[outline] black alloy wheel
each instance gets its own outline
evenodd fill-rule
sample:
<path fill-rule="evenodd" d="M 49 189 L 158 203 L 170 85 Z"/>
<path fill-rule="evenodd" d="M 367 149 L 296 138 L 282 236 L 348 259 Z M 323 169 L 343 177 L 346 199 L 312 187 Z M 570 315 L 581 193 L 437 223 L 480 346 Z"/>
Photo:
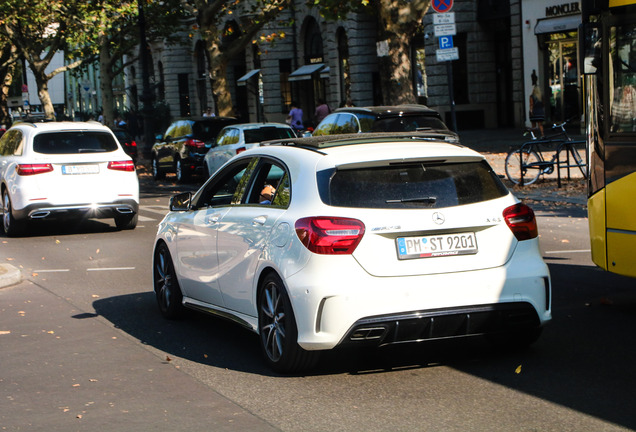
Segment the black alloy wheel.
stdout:
<path fill-rule="evenodd" d="M 258 301 L 258 325 L 261 348 L 268 366 L 276 371 L 289 373 L 308 369 L 314 366 L 318 359 L 319 351 L 306 351 L 297 344 L 297 328 L 291 303 L 281 280 L 276 274 L 269 274 L 264 280 L 261 286 Z"/>
<path fill-rule="evenodd" d="M 179 286 L 176 274 L 170 253 L 166 244 L 162 242 L 158 246 L 155 252 L 153 266 L 153 279 L 154 289 L 161 314 L 168 319 L 174 319 L 182 316 L 184 309 L 182 302 L 183 296 Z"/>

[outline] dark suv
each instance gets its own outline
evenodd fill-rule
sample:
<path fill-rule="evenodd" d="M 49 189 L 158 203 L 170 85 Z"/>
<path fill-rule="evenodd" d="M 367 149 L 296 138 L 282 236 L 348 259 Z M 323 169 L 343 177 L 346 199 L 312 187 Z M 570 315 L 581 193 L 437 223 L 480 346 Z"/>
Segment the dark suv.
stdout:
<path fill-rule="evenodd" d="M 238 123 L 237 119 L 229 117 L 203 117 L 201 118 L 176 120 L 168 127 L 164 135 L 157 137 L 152 149 L 152 173 L 155 179 L 163 179 L 167 172 L 175 172 L 179 182 L 188 179 L 192 174 L 205 172 L 203 163 L 204 157 L 215 141 L 218 134 L 225 126 Z"/>
<path fill-rule="evenodd" d="M 459 142 L 458 135 L 449 130 L 438 112 L 424 105 L 406 104 L 405 105 L 387 106 L 352 107 L 339 108 L 322 120 L 313 132 L 313 136 L 340 134 L 378 132 L 407 132 L 416 131 L 439 132 L 438 138 L 454 143 Z"/>

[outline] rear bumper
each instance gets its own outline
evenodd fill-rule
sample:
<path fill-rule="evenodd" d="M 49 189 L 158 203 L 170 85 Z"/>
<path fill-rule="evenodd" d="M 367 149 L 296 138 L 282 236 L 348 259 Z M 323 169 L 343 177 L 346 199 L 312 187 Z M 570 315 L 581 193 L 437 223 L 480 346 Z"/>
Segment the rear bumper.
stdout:
<path fill-rule="evenodd" d="M 515 332 L 539 328 L 541 324 L 535 308 L 529 303 L 523 302 L 513 302 L 444 309 L 417 311 L 408 312 L 397 314 L 368 317 L 358 320 L 347 333 L 340 345 L 345 346 L 366 345 L 379 346 L 435 340 L 468 336 Z"/>
<path fill-rule="evenodd" d="M 127 199 L 109 203 L 89 203 L 66 205 L 52 205 L 49 203 L 42 203 L 32 204 L 20 210 L 14 210 L 14 218 L 22 220 L 32 220 L 45 219 L 49 220 L 56 219 L 62 219 L 78 217 L 93 218 L 111 218 L 117 216 L 137 213 L 139 208 L 138 202 L 131 199 Z"/>

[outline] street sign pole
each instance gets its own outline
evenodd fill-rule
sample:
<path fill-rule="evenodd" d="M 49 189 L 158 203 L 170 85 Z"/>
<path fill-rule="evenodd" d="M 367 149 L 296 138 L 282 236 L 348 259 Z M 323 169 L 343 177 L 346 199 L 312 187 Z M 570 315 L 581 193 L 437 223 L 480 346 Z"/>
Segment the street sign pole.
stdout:
<path fill-rule="evenodd" d="M 458 49 L 454 47 L 452 38 L 456 33 L 454 12 L 450 12 L 453 6 L 453 0 L 432 0 L 431 7 L 438 13 L 433 16 L 435 27 L 435 34 L 439 39 L 439 49 L 437 51 L 437 60 L 446 62 L 451 122 L 451 128 L 457 134 L 457 125 L 455 107 L 452 66 L 451 61 L 458 59 Z"/>
<path fill-rule="evenodd" d="M 449 94 L 449 101 L 451 114 L 451 118 L 452 130 L 457 134 L 457 127 L 455 107 L 454 94 L 453 79 L 452 66 L 451 61 L 446 61 L 447 70 L 447 74 Z"/>

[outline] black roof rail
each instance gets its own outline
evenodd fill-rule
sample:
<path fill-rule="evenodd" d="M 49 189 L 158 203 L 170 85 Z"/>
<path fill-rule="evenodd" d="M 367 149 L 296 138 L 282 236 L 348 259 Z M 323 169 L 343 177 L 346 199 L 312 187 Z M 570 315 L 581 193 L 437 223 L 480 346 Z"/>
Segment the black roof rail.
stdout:
<path fill-rule="evenodd" d="M 261 145 L 278 145 L 293 146 L 317 149 L 347 145 L 364 144 L 389 140 L 412 141 L 423 141 L 427 142 L 436 141 L 441 141 L 450 144 L 461 146 L 460 144 L 451 143 L 445 140 L 445 137 L 456 135 L 448 130 L 428 130 L 426 131 L 402 132 L 385 132 L 365 133 L 343 134 L 325 135 L 306 137 L 279 139 L 262 142 Z"/>

